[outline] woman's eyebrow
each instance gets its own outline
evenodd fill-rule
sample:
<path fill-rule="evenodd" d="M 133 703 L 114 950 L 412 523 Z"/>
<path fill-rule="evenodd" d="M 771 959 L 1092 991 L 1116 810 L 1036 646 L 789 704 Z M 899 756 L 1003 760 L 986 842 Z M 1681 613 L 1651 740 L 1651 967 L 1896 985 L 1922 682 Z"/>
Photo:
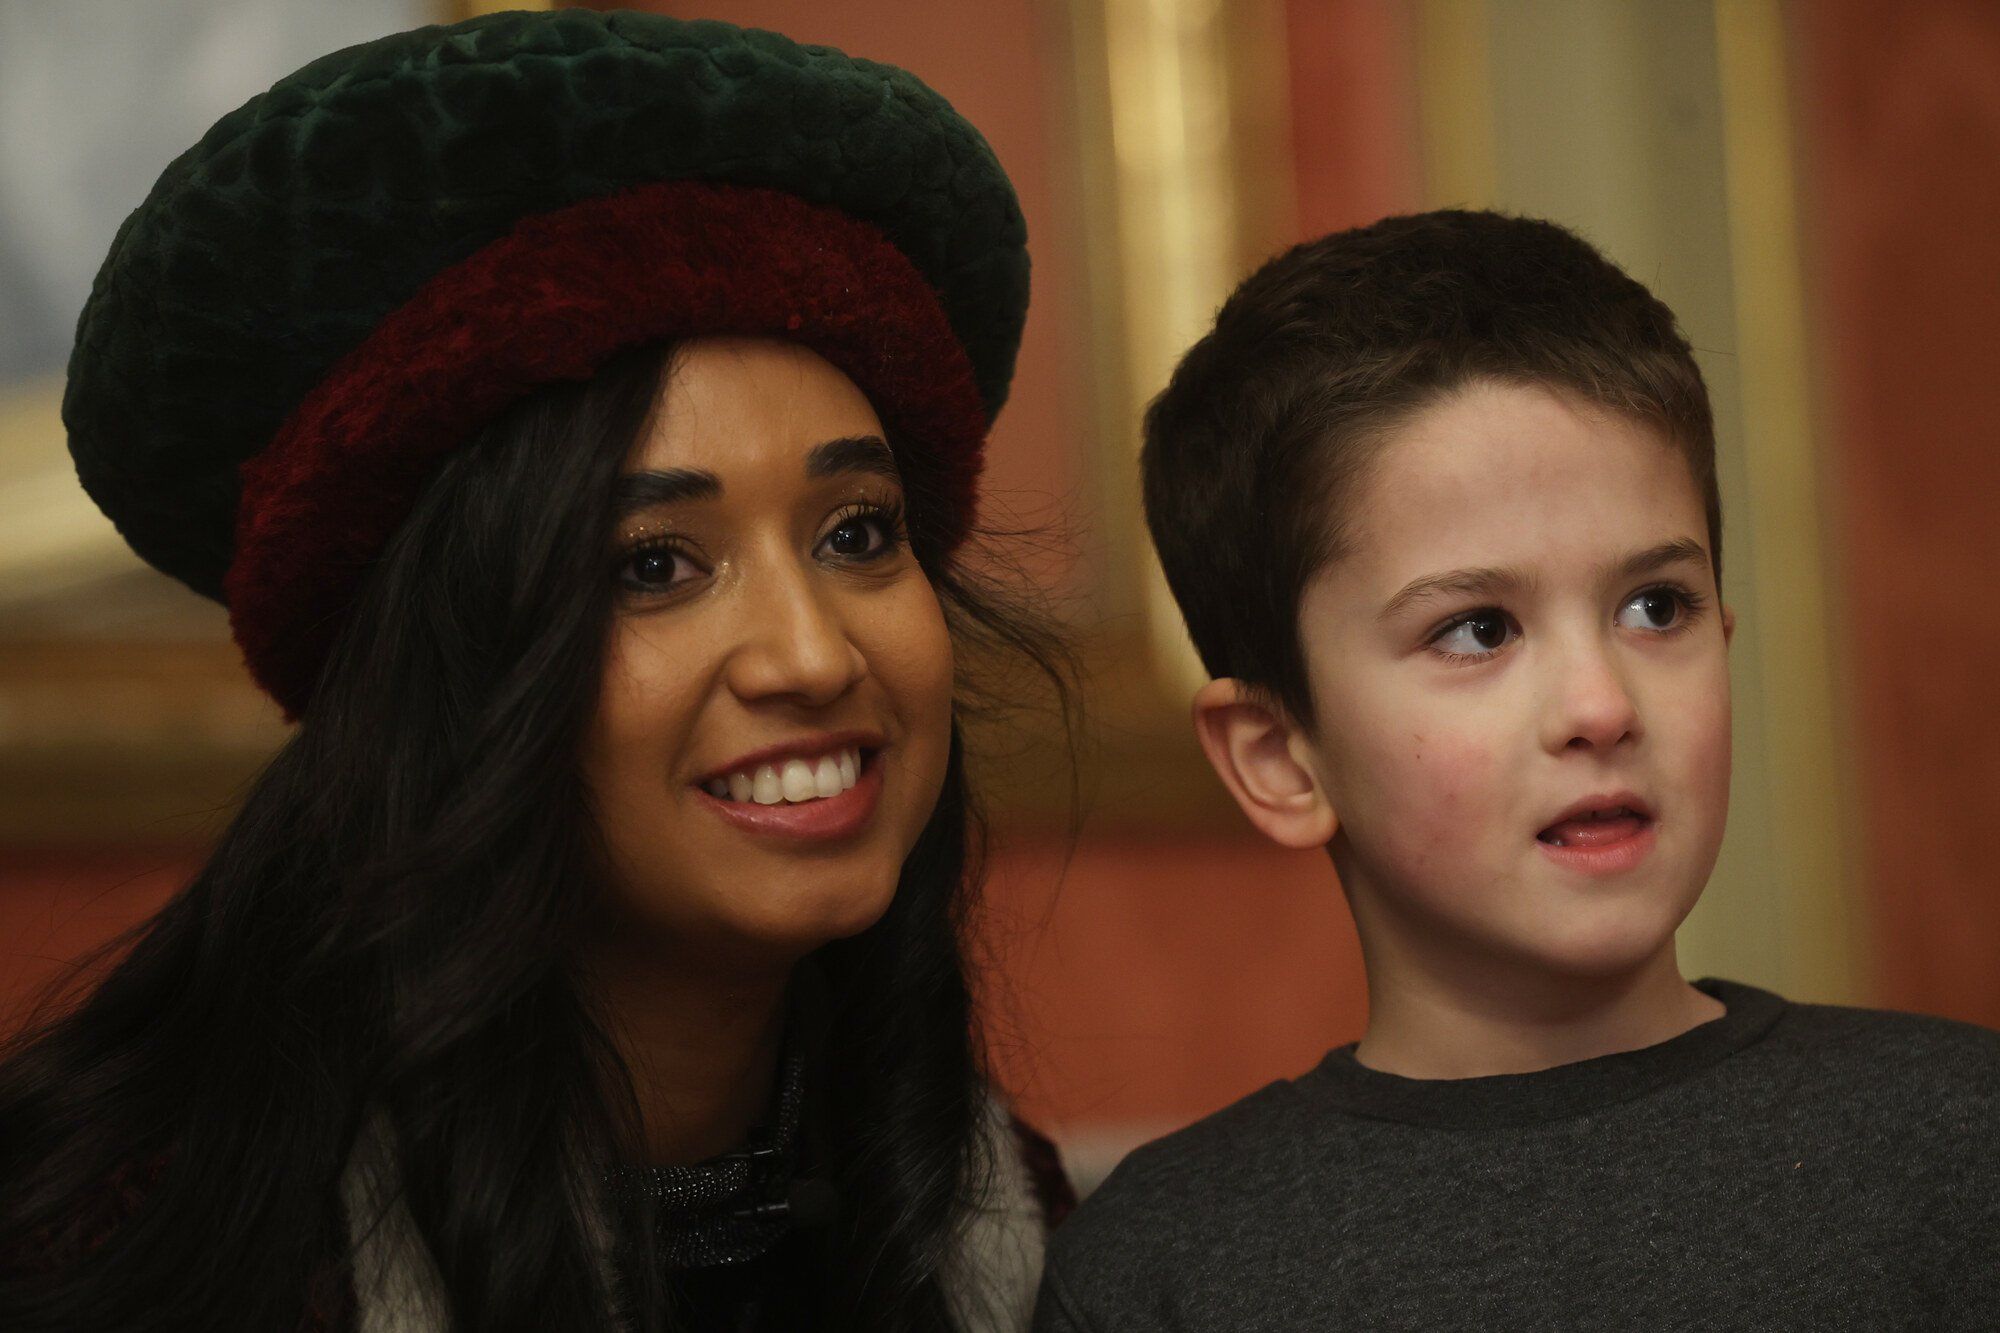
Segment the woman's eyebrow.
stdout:
<path fill-rule="evenodd" d="M 699 499 L 711 499 L 721 495 L 722 482 L 714 473 L 693 469 L 673 468 L 660 470 L 645 470 L 619 475 L 614 490 L 614 514 L 621 519 L 637 511 L 651 507 Z"/>
<path fill-rule="evenodd" d="M 619 519 L 649 507 L 717 497 L 723 492 L 722 480 L 714 473 L 699 469 L 672 468 L 636 471 L 618 476 L 614 491 L 614 513 Z M 894 456 L 885 440 L 875 435 L 837 438 L 816 445 L 806 454 L 805 469 L 808 477 L 815 479 L 856 472 L 880 475 L 900 482 L 901 478 Z"/>
<path fill-rule="evenodd" d="M 821 479 L 841 474 L 857 472 L 879 475 L 900 482 L 900 472 L 892 452 L 884 439 L 871 435 L 839 438 L 816 445 L 807 454 L 805 468 L 808 478 Z"/>

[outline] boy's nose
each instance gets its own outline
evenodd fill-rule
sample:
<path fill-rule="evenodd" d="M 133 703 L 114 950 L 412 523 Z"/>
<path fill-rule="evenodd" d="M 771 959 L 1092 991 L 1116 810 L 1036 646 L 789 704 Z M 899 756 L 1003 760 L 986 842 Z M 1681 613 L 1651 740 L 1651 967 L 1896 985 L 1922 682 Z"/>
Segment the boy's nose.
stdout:
<path fill-rule="evenodd" d="M 1633 696 L 1611 656 L 1601 649 L 1572 651 L 1561 663 L 1553 691 L 1553 701 L 1544 720 L 1544 743 L 1551 752 L 1582 749 L 1606 750 L 1641 739 L 1643 728 Z"/>

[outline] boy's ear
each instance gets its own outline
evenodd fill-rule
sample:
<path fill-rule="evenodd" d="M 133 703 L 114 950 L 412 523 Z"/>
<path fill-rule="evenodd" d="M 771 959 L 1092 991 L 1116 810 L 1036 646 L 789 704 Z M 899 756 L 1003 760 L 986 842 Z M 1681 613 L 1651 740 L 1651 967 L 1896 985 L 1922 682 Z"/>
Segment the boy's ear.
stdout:
<path fill-rule="evenodd" d="M 1277 844 L 1296 849 L 1319 849 L 1331 841 L 1339 823 L 1318 777 L 1306 761 L 1306 737 L 1235 678 L 1211 680 L 1195 693 L 1192 710 L 1195 732 L 1213 768 L 1252 824 Z"/>

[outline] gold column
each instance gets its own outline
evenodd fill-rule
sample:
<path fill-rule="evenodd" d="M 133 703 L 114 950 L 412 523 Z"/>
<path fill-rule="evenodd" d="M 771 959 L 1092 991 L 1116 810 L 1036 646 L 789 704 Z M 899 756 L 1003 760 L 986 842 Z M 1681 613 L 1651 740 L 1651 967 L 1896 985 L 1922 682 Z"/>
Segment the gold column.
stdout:
<path fill-rule="evenodd" d="M 1491 208 L 1498 194 L 1493 87 L 1489 68 L 1487 0 L 1422 0 L 1418 11 L 1417 82 L 1426 196 L 1432 207 Z"/>
<path fill-rule="evenodd" d="M 507 11 L 544 11 L 557 7 L 556 0 L 442 0 L 443 15 L 440 21 L 450 23 Z"/>
<path fill-rule="evenodd" d="M 1087 221 L 1097 355 L 1102 496 L 1117 567 L 1109 571 L 1112 610 L 1139 615 L 1150 672 L 1162 698 L 1173 701 L 1177 727 L 1187 696 L 1205 679 L 1145 536 L 1138 501 L 1136 458 L 1143 409 L 1165 385 L 1178 358 L 1210 327 L 1216 310 L 1251 265 L 1289 231 L 1290 180 L 1283 128 L 1287 124 L 1282 7 L 1279 0 L 1096 0 L 1070 9 L 1080 87 L 1079 108 L 1084 176 L 1098 186 Z"/>
<path fill-rule="evenodd" d="M 1751 549 L 1763 632 L 1760 658 L 1777 876 L 1774 901 L 1784 923 L 1786 985 L 1798 996 L 1826 1002 L 1864 1002 L 1866 966 L 1857 929 L 1854 820 L 1842 818 L 1851 779 L 1834 739 L 1837 713 L 1828 628 L 1828 591 L 1807 354 L 1783 23 L 1777 0 L 1715 0 L 1715 23 L 1723 107 L 1723 152 L 1728 185 L 1728 213 L 1748 488 L 1740 511 L 1759 538 Z"/>

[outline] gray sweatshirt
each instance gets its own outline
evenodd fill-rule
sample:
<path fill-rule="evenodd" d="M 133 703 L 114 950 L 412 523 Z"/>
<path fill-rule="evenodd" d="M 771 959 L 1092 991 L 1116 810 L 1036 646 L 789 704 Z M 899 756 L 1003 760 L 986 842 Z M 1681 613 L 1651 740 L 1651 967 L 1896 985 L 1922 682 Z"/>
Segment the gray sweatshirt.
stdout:
<path fill-rule="evenodd" d="M 1788 1002 L 1754 987 L 1710 979 L 1695 984 L 1727 1005 L 1727 1015 L 1655 1046 L 1524 1075 L 1415 1081 L 1364 1068 L 1344 1046 L 1302 1078 L 1273 1084 L 1209 1118 L 1133 1153 L 1055 1236 L 1035 1316 L 1036 1333 L 1125 1333 L 1129 1330 L 2000 1329 L 2000 1033 L 1943 1019 Z"/>

